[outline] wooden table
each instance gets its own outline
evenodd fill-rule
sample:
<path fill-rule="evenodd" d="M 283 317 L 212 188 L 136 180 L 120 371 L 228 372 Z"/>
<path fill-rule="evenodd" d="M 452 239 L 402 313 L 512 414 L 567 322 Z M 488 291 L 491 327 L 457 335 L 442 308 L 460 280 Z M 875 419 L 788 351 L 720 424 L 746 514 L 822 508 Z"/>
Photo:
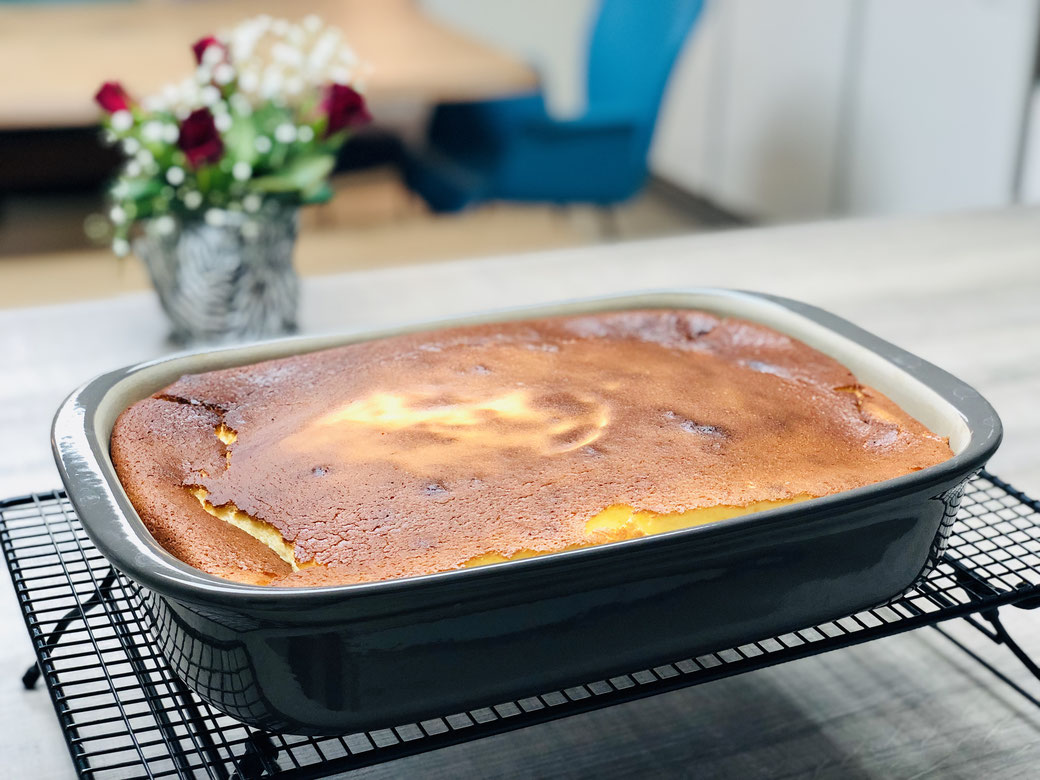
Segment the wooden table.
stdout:
<path fill-rule="evenodd" d="M 198 38 L 230 26 L 244 18 L 262 13 L 297 18 L 313 12 L 341 28 L 359 56 L 373 67 L 367 88 L 374 103 L 412 101 L 426 103 L 497 96 L 531 90 L 536 84 L 536 76 L 528 65 L 435 22 L 408 0 L 307 0 L 290 4 L 267 0 L 208 0 L 204 2 L 173 2 L 165 0 L 126 2 L 9 6 L 0 8 L 0 100 L 0 129 L 29 129 L 94 125 L 99 113 L 91 98 L 104 80 L 120 80 L 134 95 L 147 95 L 190 74 L 194 61 L 190 46 Z"/>
<path fill-rule="evenodd" d="M 306 332 L 326 331 L 635 289 L 708 285 L 758 289 L 803 299 L 837 312 L 963 377 L 990 398 L 1004 419 L 1007 436 L 991 466 L 996 473 L 1037 495 L 1040 490 L 1040 209 L 952 217 L 839 223 L 734 232 L 500 258 L 368 271 L 305 280 L 303 322 Z M 930 628 L 583 716 L 358 772 L 354 777 L 634 777 L 1012 778 L 1033 776 L 1040 763 L 1040 713 Z M 46 443 L 50 415 L 67 391 L 96 372 L 166 352 L 164 321 L 151 295 L 133 294 L 107 300 L 0 312 L 0 432 L 0 494 L 54 487 L 58 482 Z M 22 692 L 17 678 L 33 657 L 9 587 L 0 583 L 0 755 L 9 776 L 67 777 L 70 766 L 46 694 Z M 960 625 L 949 629 L 1033 692 L 1039 686 L 1008 654 Z M 1009 629 L 1036 655 L 1040 653 L 1040 630 L 1036 614 L 1006 608 Z"/>

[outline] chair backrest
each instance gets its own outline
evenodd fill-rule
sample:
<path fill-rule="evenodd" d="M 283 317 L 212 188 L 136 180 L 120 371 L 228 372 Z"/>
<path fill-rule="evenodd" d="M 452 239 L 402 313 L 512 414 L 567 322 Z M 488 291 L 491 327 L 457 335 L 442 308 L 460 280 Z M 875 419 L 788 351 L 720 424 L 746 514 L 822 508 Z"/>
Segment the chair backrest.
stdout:
<path fill-rule="evenodd" d="M 587 85 L 587 96 L 590 109 L 602 104 L 630 109 L 641 125 L 640 140 L 645 147 L 643 153 L 648 149 L 657 115 L 670 72 L 688 34 L 701 12 L 705 0 L 600 0 L 598 12 L 595 16 L 589 43 Z"/>

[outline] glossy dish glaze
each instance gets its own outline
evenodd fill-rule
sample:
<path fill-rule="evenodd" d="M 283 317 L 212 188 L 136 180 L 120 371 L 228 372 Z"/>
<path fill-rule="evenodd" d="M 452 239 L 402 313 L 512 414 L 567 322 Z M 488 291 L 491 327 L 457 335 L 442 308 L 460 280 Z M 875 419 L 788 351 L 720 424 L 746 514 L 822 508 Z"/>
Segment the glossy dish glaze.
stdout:
<path fill-rule="evenodd" d="M 793 301 L 734 291 L 694 290 L 612 298 L 485 315 L 460 322 L 419 324 L 387 332 L 292 340 L 158 361 L 103 375 L 74 393 L 58 413 L 54 428 L 55 453 L 70 497 L 93 541 L 115 566 L 144 589 L 160 645 L 185 682 L 218 708 L 260 728 L 305 733 L 336 733 L 396 724 L 576 684 L 819 623 L 883 601 L 905 590 L 939 556 L 965 480 L 985 463 L 1000 442 L 1000 422 L 991 407 L 969 387 L 944 372 L 830 314 Z M 709 525 L 505 563 L 357 585 L 287 588 L 231 583 L 183 564 L 155 543 L 122 490 L 107 451 L 113 424 L 123 409 L 183 376 L 389 336 L 468 324 L 597 312 L 652 309 L 696 309 L 758 322 L 792 336 L 849 367 L 862 382 L 877 388 L 934 432 L 949 438 L 954 456 L 945 462 L 880 483 Z"/>

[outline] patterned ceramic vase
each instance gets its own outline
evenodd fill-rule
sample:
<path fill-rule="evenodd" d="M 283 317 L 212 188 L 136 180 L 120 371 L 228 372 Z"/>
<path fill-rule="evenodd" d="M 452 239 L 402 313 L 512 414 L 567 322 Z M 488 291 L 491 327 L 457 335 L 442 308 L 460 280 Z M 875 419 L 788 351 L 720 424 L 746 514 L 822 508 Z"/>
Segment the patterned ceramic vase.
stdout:
<path fill-rule="evenodd" d="M 172 339 L 182 344 L 248 341 L 281 335 L 296 331 L 300 284 L 292 260 L 297 230 L 297 209 L 270 207 L 257 214 L 209 209 L 205 219 L 177 222 L 153 220 L 145 224 L 144 233 L 134 243 L 134 252 L 144 261 L 163 308 L 173 325 Z"/>

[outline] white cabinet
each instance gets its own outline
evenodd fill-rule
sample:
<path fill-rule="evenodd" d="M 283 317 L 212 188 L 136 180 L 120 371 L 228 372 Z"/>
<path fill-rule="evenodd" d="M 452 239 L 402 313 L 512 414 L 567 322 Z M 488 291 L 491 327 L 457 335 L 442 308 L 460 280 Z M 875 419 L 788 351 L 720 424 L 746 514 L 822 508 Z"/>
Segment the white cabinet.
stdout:
<path fill-rule="evenodd" d="M 908 213 L 1001 206 L 1013 202 L 1020 146 L 1032 78 L 1038 28 L 1037 3 L 1032 0 L 871 0 L 865 4 L 859 57 L 850 81 L 855 96 L 844 190 L 837 205 L 840 210 L 859 214 Z"/>
<path fill-rule="evenodd" d="M 1019 185 L 1019 197 L 1021 202 L 1029 204 L 1040 204 L 1040 86 L 1034 86 L 1029 106 L 1028 119 L 1026 125 L 1026 135 L 1023 147 L 1023 168 Z"/>
<path fill-rule="evenodd" d="M 652 157 L 654 171 L 689 190 L 704 195 L 737 212 L 774 219 L 804 218 L 827 212 L 834 200 L 835 160 L 838 150 L 843 82 L 852 0 L 722 0 L 709 4 L 702 26 L 690 38 L 673 75 L 660 119 Z"/>
<path fill-rule="evenodd" d="M 841 214 L 912 213 L 1004 205 L 1014 201 L 1022 129 L 1033 72 L 1038 29 L 1038 0 L 720 0 L 714 2 L 702 30 L 690 40 L 671 82 L 652 157 L 654 172 L 738 212 L 778 220 Z"/>

